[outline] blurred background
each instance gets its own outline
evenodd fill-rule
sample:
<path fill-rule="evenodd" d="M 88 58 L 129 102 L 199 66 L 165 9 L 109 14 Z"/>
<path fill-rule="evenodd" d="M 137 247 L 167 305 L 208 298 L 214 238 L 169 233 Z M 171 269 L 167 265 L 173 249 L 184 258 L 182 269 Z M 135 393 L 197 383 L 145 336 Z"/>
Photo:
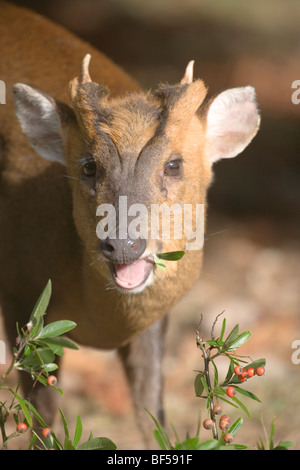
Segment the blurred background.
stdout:
<path fill-rule="evenodd" d="M 61 24 L 98 48 L 130 73 L 146 88 L 156 87 L 158 82 L 179 82 L 189 60 L 195 59 L 195 77 L 204 79 L 211 94 L 236 86 L 253 85 L 256 90 L 262 118 L 260 131 L 249 147 L 236 159 L 218 162 L 215 166 L 215 181 L 209 192 L 209 211 L 202 276 L 191 292 L 172 312 L 165 362 L 165 400 L 168 422 L 173 424 L 182 439 L 188 431 L 191 435 L 196 431 L 198 411 L 206 418 L 203 402 L 195 396 L 193 386 L 195 370 L 202 368 L 202 357 L 195 343 L 195 334 L 201 313 L 203 317 L 201 328 L 204 338 L 208 338 L 215 316 L 224 311 L 229 329 L 239 322 L 241 330 L 252 330 L 252 336 L 241 352 L 254 358 L 266 357 L 266 376 L 253 378 L 246 386 L 262 399 L 261 404 L 244 399 L 251 412 L 251 419 L 226 404 L 223 411 L 234 419 L 242 415 L 245 420 L 236 440 L 253 449 L 263 432 L 260 420 L 261 414 L 268 430 L 275 415 L 276 419 L 275 441 L 290 440 L 295 443 L 294 449 L 300 449 L 300 365 L 292 363 L 292 342 L 300 338 L 299 312 L 300 304 L 300 223 L 300 106 L 292 103 L 292 82 L 300 79 L 300 4 L 298 0 L 253 0 L 249 2 L 238 0 L 155 0 L 148 2 L 133 0 L 21 0 L 13 3 L 28 7 Z M 129 395 L 122 371 L 115 355 L 82 348 L 80 352 L 66 353 L 62 387 L 65 392 L 62 408 L 71 422 L 80 414 L 87 435 L 91 429 L 94 434 L 110 437 L 120 449 L 140 449 L 143 445 L 136 429 Z M 211 437 L 207 431 L 201 431 L 201 440 Z"/>

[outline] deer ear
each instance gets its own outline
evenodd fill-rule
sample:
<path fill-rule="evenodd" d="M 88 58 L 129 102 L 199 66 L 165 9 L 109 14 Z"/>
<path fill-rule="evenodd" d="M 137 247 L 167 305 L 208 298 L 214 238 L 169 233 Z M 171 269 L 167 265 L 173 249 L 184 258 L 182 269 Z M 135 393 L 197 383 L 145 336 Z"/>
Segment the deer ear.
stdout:
<path fill-rule="evenodd" d="M 234 157 L 243 151 L 257 133 L 260 123 L 260 119 L 257 107 L 254 87 L 246 86 L 248 87 L 235 88 L 227 90 L 219 94 L 216 98 L 212 100 L 208 108 L 206 119 L 206 149 L 207 155 L 211 162 L 224 158 L 230 158 Z"/>
<path fill-rule="evenodd" d="M 60 116 L 66 117 L 68 106 L 58 102 L 48 95 L 25 84 L 18 83 L 13 87 L 16 112 L 22 130 L 27 137 L 33 149 L 43 158 L 50 161 L 58 162 L 65 165 L 65 155 L 63 145 L 62 129 Z"/>

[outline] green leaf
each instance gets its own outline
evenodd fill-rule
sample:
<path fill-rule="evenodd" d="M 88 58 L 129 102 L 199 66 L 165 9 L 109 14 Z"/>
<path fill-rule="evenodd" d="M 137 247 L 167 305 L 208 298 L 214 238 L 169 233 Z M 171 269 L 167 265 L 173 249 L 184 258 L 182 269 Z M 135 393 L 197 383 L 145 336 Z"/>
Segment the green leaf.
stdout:
<path fill-rule="evenodd" d="M 289 441 L 280 441 L 280 442 L 277 446 L 272 449 L 275 450 L 287 450 L 288 447 L 291 447 L 295 445 L 293 442 Z"/>
<path fill-rule="evenodd" d="M 175 445 L 177 445 L 177 443 L 180 443 L 180 439 L 175 427 L 174 428 L 173 424 L 171 424 L 172 429 L 174 434 L 177 441 L 176 443 L 175 441 Z"/>
<path fill-rule="evenodd" d="M 263 441 L 261 437 L 259 437 L 260 442 L 257 442 L 257 449 L 260 450 L 265 450 L 264 442 Z"/>
<path fill-rule="evenodd" d="M 76 446 L 79 442 L 81 438 L 82 434 L 82 424 L 80 416 L 77 416 L 76 425 L 73 441 L 73 445 Z"/>
<path fill-rule="evenodd" d="M 115 444 L 109 439 L 105 437 L 97 437 L 89 440 L 81 444 L 77 447 L 77 450 L 114 450 L 117 448 Z"/>
<path fill-rule="evenodd" d="M 216 386 L 214 389 L 214 395 L 218 396 L 217 395 L 223 396 L 224 395 L 226 395 L 227 396 L 225 391 L 224 390 L 221 386 Z"/>
<path fill-rule="evenodd" d="M 35 432 L 34 432 L 32 436 L 32 438 L 27 449 L 28 450 L 32 450 L 34 446 L 34 444 L 38 438 L 38 437 Z"/>
<path fill-rule="evenodd" d="M 51 337 L 49 338 L 38 338 L 36 339 L 36 343 L 43 345 L 45 345 L 52 349 L 55 354 L 59 355 L 63 355 L 63 349 L 61 348 L 67 348 L 75 350 L 78 350 L 79 348 L 77 344 L 67 338 L 61 337 Z"/>
<path fill-rule="evenodd" d="M 47 386 L 47 380 L 45 376 L 40 373 L 38 373 L 36 372 L 37 375 L 36 378 L 38 381 L 39 382 L 45 386 Z M 43 369 L 46 369 L 46 366 L 43 366 Z"/>
<path fill-rule="evenodd" d="M 21 367 L 24 368 L 39 368 L 44 365 L 49 363 L 53 363 L 55 358 L 53 351 L 50 348 L 46 347 L 40 347 L 42 348 L 37 348 L 28 355 L 22 360 L 20 362 Z"/>
<path fill-rule="evenodd" d="M 59 393 L 63 396 L 64 394 L 63 390 L 59 388 L 56 387 L 56 386 L 52 386 L 50 387 Z"/>
<path fill-rule="evenodd" d="M 154 429 L 153 433 L 154 437 L 156 440 L 159 446 L 162 450 L 167 450 L 167 448 L 163 439 L 158 429 Z"/>
<path fill-rule="evenodd" d="M 209 388 L 207 384 L 206 380 L 204 376 L 202 376 L 201 379 L 200 378 L 202 384 L 204 388 L 207 393 L 208 395 L 209 393 Z"/>
<path fill-rule="evenodd" d="M 23 400 L 30 410 L 36 419 L 41 425 L 43 427 L 47 427 L 47 425 L 46 423 L 39 413 L 36 409 L 28 400 L 25 399 Z"/>
<path fill-rule="evenodd" d="M 185 252 L 183 251 L 175 251 L 173 252 L 169 252 L 156 254 L 156 256 L 160 259 L 171 261 L 176 261 L 180 259 L 184 256 Z"/>
<path fill-rule="evenodd" d="M 182 442 L 177 444 L 175 447 L 176 450 L 197 450 L 198 448 L 199 442 L 199 438 L 200 437 L 196 436 L 192 438 L 188 438 Z"/>
<path fill-rule="evenodd" d="M 155 417 L 146 409 L 145 409 L 146 411 L 150 416 L 153 420 L 156 425 L 158 431 L 166 449 L 170 449 L 171 450 L 173 448 L 166 432 L 163 427 Z"/>
<path fill-rule="evenodd" d="M 199 444 L 197 449 L 200 450 L 214 450 L 218 445 L 219 444 L 217 440 L 215 439 L 212 439 L 205 441 Z"/>
<path fill-rule="evenodd" d="M 42 318 L 45 313 L 49 303 L 51 297 L 52 287 L 51 280 L 49 280 L 35 305 L 30 317 L 30 321 L 32 321 L 34 325 L 35 325 L 37 321 L 41 318 Z"/>
<path fill-rule="evenodd" d="M 33 349 L 33 347 L 31 347 L 31 346 L 27 344 L 24 350 L 23 357 L 26 357 L 32 353 Z"/>
<path fill-rule="evenodd" d="M 38 339 L 49 338 L 59 336 L 71 330 L 76 327 L 76 323 L 72 321 L 66 320 L 61 320 L 59 321 L 53 322 L 45 326 L 40 334 L 39 333 Z"/>
<path fill-rule="evenodd" d="M 42 316 L 38 318 L 35 325 L 29 335 L 29 337 L 31 340 L 35 340 L 35 338 L 42 330 L 44 326 L 44 321 Z"/>
<path fill-rule="evenodd" d="M 242 345 L 248 340 L 251 335 L 251 333 L 250 331 L 246 331 L 237 336 L 237 338 L 232 342 L 227 345 L 228 349 L 232 351 L 238 348 Z"/>
<path fill-rule="evenodd" d="M 19 403 L 20 406 L 24 414 L 24 416 L 29 426 L 32 427 L 33 423 L 32 418 L 30 414 L 28 405 L 26 400 L 24 399 L 16 393 L 13 389 L 9 388 L 9 389 L 13 394 Z"/>
<path fill-rule="evenodd" d="M 174 251 L 176 252 L 172 252 L 164 253 L 154 254 L 153 260 L 157 267 L 165 271 L 167 269 L 164 260 L 172 261 L 176 261 L 182 258 L 182 256 L 186 253 L 183 251 Z"/>
<path fill-rule="evenodd" d="M 247 449 L 247 446 L 242 444 L 228 444 L 225 446 L 223 446 L 219 449 L 224 450 L 234 450 L 232 449 L 238 450 L 242 450 Z"/>
<path fill-rule="evenodd" d="M 65 434 L 66 435 L 64 436 L 69 438 L 69 432 L 68 428 L 67 421 L 63 412 L 60 408 L 59 410 L 61 417 L 64 429 Z"/>
<path fill-rule="evenodd" d="M 230 332 L 223 345 L 223 350 L 227 350 L 230 346 L 236 339 L 238 335 L 239 329 L 239 325 L 236 325 L 231 332 Z"/>
<path fill-rule="evenodd" d="M 208 340 L 204 342 L 204 343 L 214 347 L 218 348 L 224 345 L 219 341 L 221 340 Z"/>
<path fill-rule="evenodd" d="M 258 367 L 263 366 L 264 368 L 266 364 L 266 360 L 263 358 L 256 360 L 251 363 L 247 365 L 247 368 L 252 367 L 255 369 Z"/>
<path fill-rule="evenodd" d="M 256 401 L 261 402 L 261 401 L 256 395 L 251 392 L 244 389 L 238 386 L 235 386 L 236 391 L 237 391 L 241 394 Z"/>
<path fill-rule="evenodd" d="M 73 445 L 68 436 L 65 436 L 64 443 L 64 450 L 76 450 L 75 446 Z"/>
<path fill-rule="evenodd" d="M 219 340 L 222 341 L 223 341 L 223 339 L 226 327 L 226 318 L 224 318 L 222 324 L 220 336 Z"/>
<path fill-rule="evenodd" d="M 166 266 L 164 261 L 160 259 L 159 259 L 155 254 L 153 259 L 157 267 L 165 271 L 166 271 Z"/>
<path fill-rule="evenodd" d="M 234 369 L 235 365 L 234 361 L 230 358 L 230 362 L 228 370 L 225 378 L 225 382 L 229 382 L 229 381 L 233 375 L 234 373 Z"/>
<path fill-rule="evenodd" d="M 58 365 L 55 363 L 49 363 L 44 365 L 44 369 L 48 372 L 52 372 L 58 369 Z"/>
<path fill-rule="evenodd" d="M 47 339 L 43 340 L 38 340 L 37 338 L 36 343 L 38 345 L 50 348 L 53 353 L 54 354 L 58 356 L 62 356 L 64 355 L 64 351 L 62 347 L 59 345 Z"/>
<path fill-rule="evenodd" d="M 214 386 L 215 388 L 218 384 L 218 370 L 216 365 L 214 361 L 212 360 L 211 359 L 212 366 L 213 364 L 214 372 Z"/>
<path fill-rule="evenodd" d="M 240 417 L 233 423 L 228 432 L 235 436 L 243 423 L 243 418 Z"/>
<path fill-rule="evenodd" d="M 211 398 L 209 394 L 206 399 L 206 409 L 209 410 L 211 405 Z"/>
<path fill-rule="evenodd" d="M 196 375 L 194 382 L 194 387 L 195 393 L 197 397 L 201 397 L 202 393 L 203 393 L 204 387 L 202 382 L 201 379 L 204 376 L 202 375 L 204 374 L 200 373 Z"/>
<path fill-rule="evenodd" d="M 269 447 L 271 450 L 274 446 L 274 442 L 273 440 L 275 429 L 275 419 L 274 417 L 271 424 L 271 428 L 269 442 Z"/>
<path fill-rule="evenodd" d="M 218 386 L 214 388 L 214 392 L 213 395 L 217 397 L 227 403 L 234 407 L 238 408 L 238 406 L 233 403 L 232 402 L 232 401 L 227 398 L 225 398 L 225 396 L 227 397 L 226 393 L 223 389 L 223 388 Z"/>
<path fill-rule="evenodd" d="M 228 399 L 224 398 L 223 396 L 217 395 L 219 399 L 220 399 L 228 404 L 229 404 L 234 407 L 237 408 L 239 407 L 233 403 Z"/>
<path fill-rule="evenodd" d="M 232 400 L 245 412 L 248 417 L 250 417 L 250 414 L 247 408 L 244 404 L 243 402 L 242 402 L 234 396 L 233 398 L 232 396 Z"/>
<path fill-rule="evenodd" d="M 89 440 L 93 439 L 93 433 L 91 430 L 89 436 L 88 440 Z"/>

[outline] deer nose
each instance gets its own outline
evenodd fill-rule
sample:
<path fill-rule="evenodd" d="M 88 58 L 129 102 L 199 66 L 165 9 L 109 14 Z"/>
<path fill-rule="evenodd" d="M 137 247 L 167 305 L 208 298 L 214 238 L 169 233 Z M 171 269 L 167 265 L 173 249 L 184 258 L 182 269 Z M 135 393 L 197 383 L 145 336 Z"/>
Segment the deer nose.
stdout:
<path fill-rule="evenodd" d="M 101 241 L 100 247 L 105 257 L 111 261 L 116 264 L 128 264 L 135 261 L 142 255 L 146 248 L 146 242 L 144 238 L 130 239 L 132 238 L 122 239 L 115 239 L 107 238 Z"/>

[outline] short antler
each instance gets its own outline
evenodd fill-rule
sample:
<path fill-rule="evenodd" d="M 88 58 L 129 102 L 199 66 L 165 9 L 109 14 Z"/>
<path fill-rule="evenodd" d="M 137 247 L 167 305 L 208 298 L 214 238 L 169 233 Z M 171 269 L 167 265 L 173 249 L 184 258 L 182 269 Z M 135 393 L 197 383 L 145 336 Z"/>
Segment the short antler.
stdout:
<path fill-rule="evenodd" d="M 90 54 L 86 54 L 82 62 L 81 75 L 80 80 L 81 78 L 81 83 L 85 83 L 90 82 L 92 81 L 89 72 L 89 64 L 91 59 L 91 55 Z"/>
<path fill-rule="evenodd" d="M 185 74 L 180 83 L 183 84 L 191 84 L 193 81 L 193 76 L 194 60 L 191 60 L 188 64 L 185 71 Z"/>

